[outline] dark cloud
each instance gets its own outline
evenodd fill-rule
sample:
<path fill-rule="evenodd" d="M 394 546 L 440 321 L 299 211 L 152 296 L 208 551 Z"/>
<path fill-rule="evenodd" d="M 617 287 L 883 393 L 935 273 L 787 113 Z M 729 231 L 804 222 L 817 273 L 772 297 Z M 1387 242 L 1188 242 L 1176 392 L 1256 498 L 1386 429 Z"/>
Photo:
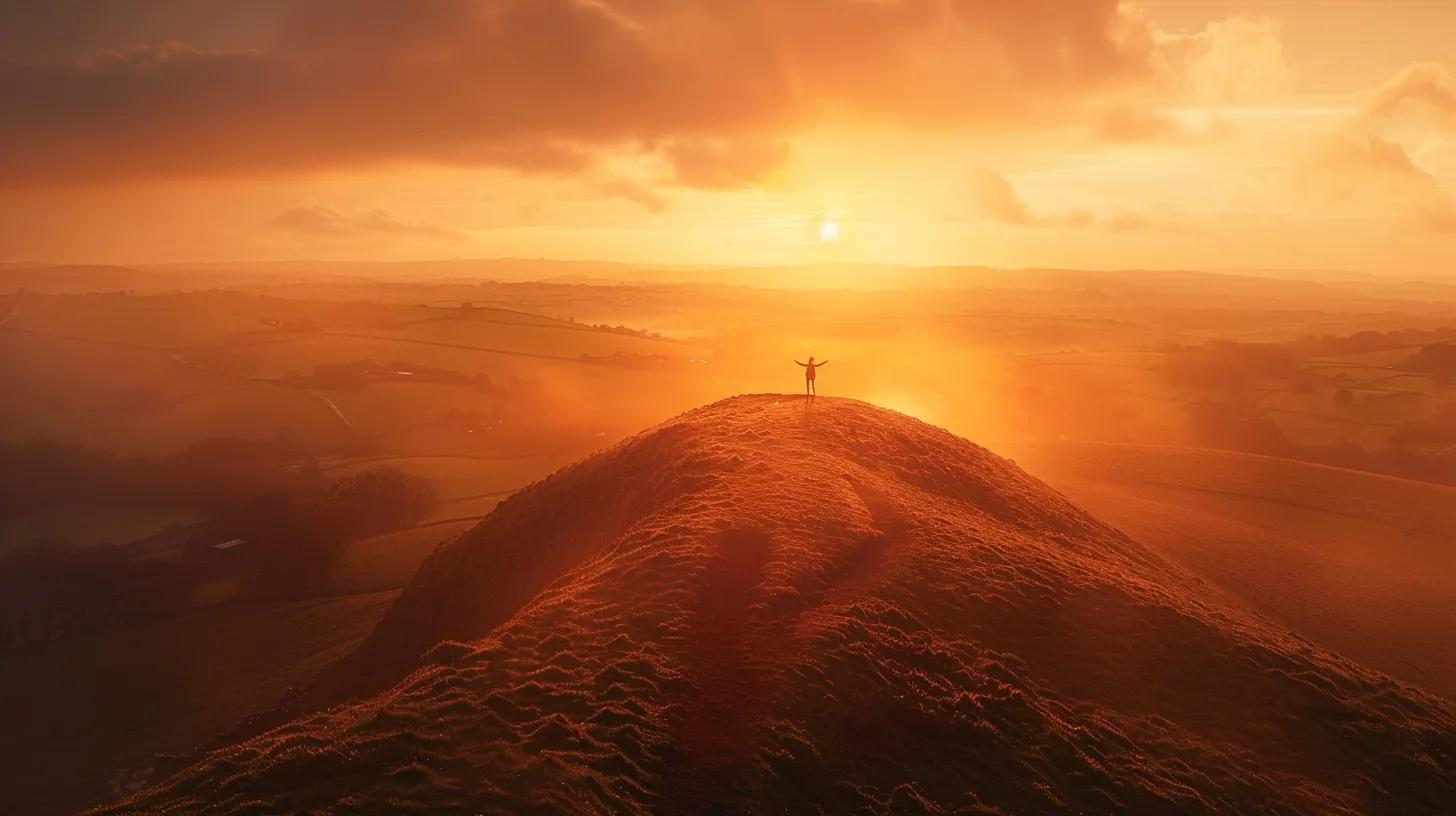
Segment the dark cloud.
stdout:
<path fill-rule="evenodd" d="M 1147 27 L 1112 0 L 796 0 L 350 0 L 303 0 L 293 4 L 198 1 L 219 14 L 208 27 L 187 4 L 60 2 L 74 10 L 101 10 L 103 21 L 25 10 L 48 4 L 5 4 L 8 41 L 34 34 L 41 42 L 0 66 L 0 185 L 301 171 L 330 167 L 418 161 L 484 164 L 548 172 L 578 171 L 598 149 L 667 144 L 683 183 L 722 188 L 749 182 L 776 157 L 702 145 L 775 145 L 788 131 L 830 120 L 940 124 L 971 121 L 987 126 L 1061 115 L 1090 93 L 1148 77 L 1154 45 Z"/>
<path fill-rule="evenodd" d="M 122 50 L 146 44 L 184 41 L 204 50 L 264 48 L 289 12 L 290 0 L 0 0 L 0 52 L 9 61 L 37 64 L 70 62 L 99 51 Z"/>

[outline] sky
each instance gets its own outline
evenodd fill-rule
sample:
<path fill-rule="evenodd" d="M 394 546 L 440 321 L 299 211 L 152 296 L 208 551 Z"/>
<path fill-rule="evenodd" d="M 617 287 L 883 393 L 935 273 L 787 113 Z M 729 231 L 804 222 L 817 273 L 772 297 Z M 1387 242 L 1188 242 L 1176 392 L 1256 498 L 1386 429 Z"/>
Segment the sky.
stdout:
<path fill-rule="evenodd" d="M 121 263 L 289 259 L 560 258 L 671 264 L 869 263 L 1097 268 L 1334 269 L 1428 278 L 1456 275 L 1456 3 L 1440 0 L 1025 0 L 307 0 L 0 0 L 0 260 Z"/>

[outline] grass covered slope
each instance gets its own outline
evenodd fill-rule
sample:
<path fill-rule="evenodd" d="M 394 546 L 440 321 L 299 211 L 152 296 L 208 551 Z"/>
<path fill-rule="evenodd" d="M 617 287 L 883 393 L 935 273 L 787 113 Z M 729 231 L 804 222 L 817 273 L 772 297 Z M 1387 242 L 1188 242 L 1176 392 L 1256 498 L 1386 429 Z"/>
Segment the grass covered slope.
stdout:
<path fill-rule="evenodd" d="M 1135 812 L 1437 812 L 1456 796 L 1456 715 L 1442 701 L 1317 649 L 1222 600 L 1003 459 L 934 427 L 859 402 L 748 395 L 698 409 L 517 493 L 477 528 L 433 554 L 371 638 L 313 689 L 317 702 L 385 688 L 220 752 L 104 813 L 396 812 L 803 812 Z"/>
<path fill-rule="evenodd" d="M 1013 450 L 1017 461 L 1089 511 L 1293 631 L 1356 661 L 1456 700 L 1456 651 L 1449 646 L 1456 629 L 1456 488 L 1276 458 L 1215 450 L 1137 445 L 1063 442 L 1025 445 Z"/>

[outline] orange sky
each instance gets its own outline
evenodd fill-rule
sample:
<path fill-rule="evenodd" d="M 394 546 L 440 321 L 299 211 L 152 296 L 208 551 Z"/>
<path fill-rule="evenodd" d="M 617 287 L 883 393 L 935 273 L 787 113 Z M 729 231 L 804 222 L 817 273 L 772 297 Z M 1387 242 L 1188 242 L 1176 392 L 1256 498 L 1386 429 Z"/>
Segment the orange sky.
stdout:
<path fill-rule="evenodd" d="M 1456 274 L 1456 2 L 1146 0 L 1136 5 L 1099 0 L 740 0 L 250 0 L 0 0 L 0 259 L 105 262 L 310 258 L 558 257 L 711 264 L 856 261 L 1070 267 L 1333 268 L 1427 276 Z"/>

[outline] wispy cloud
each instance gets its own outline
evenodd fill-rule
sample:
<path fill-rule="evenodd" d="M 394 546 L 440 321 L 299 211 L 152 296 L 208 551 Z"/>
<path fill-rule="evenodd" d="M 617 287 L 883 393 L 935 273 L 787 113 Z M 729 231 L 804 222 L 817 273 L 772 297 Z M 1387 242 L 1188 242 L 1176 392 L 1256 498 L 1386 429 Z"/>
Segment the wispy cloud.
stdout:
<path fill-rule="evenodd" d="M 615 177 L 594 181 L 588 186 L 591 190 L 602 197 L 620 199 L 639 205 L 649 213 L 658 214 L 666 211 L 669 203 L 667 199 L 650 185 L 626 177 Z"/>
<path fill-rule="evenodd" d="M 981 169 L 971 175 L 971 201 L 975 214 L 983 219 L 1029 228 L 1102 229 L 1113 231 L 1126 231 L 1165 228 L 1169 225 L 1139 213 L 1122 211 L 1108 214 L 1097 214 L 1085 209 L 1070 209 L 1040 214 L 1033 212 L 1005 177 L 991 170 Z"/>
<path fill-rule="evenodd" d="M 287 209 L 272 219 L 274 226 L 296 232 L 319 236 L 341 238 L 412 238 L 456 243 L 466 240 L 466 233 L 418 221 L 405 220 L 389 208 L 377 207 L 353 214 L 347 214 L 336 209 L 316 202 L 311 202 Z"/>

